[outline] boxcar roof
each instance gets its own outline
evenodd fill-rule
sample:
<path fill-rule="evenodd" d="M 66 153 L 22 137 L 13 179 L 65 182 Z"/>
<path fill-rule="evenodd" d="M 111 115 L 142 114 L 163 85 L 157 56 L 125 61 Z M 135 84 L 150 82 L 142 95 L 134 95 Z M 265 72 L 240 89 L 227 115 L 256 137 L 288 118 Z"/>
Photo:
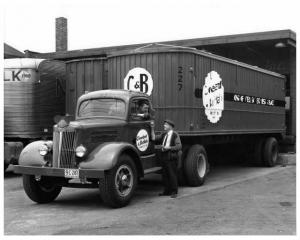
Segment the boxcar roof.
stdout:
<path fill-rule="evenodd" d="M 234 60 L 208 52 L 194 48 L 177 46 L 161 44 L 149 44 L 139 48 L 131 50 L 127 50 L 116 52 L 107 57 L 110 58 L 118 56 L 134 55 L 138 54 L 157 53 L 183 52 L 186 52 L 199 55 L 210 58 L 236 65 L 257 71 L 261 72 L 278 77 L 282 78 L 286 78 L 284 76 L 278 73 L 274 72 L 248 64 Z"/>
<path fill-rule="evenodd" d="M 102 60 L 106 60 L 106 57 L 92 57 L 88 58 L 80 58 L 67 61 L 64 62 L 68 64 L 69 63 L 78 62 L 89 61 Z"/>
<path fill-rule="evenodd" d="M 80 97 L 78 101 L 82 101 L 95 98 L 105 98 L 107 97 L 112 98 L 116 98 L 123 99 L 124 101 L 128 101 L 131 97 L 139 96 L 137 97 L 147 97 L 148 99 L 148 95 L 144 93 L 127 90 L 119 89 L 111 89 L 107 90 L 102 90 L 90 92 L 85 94 Z"/>

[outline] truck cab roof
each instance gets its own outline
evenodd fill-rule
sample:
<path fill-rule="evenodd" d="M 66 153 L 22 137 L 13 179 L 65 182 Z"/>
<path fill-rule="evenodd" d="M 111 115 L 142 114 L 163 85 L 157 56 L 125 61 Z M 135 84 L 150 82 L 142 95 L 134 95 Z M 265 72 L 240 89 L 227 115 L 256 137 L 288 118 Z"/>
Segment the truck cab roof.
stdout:
<path fill-rule="evenodd" d="M 148 95 L 144 93 L 140 92 L 133 91 L 129 90 L 117 89 L 111 89 L 107 90 L 102 90 L 90 92 L 83 95 L 78 99 L 78 102 L 81 102 L 85 100 L 99 98 L 118 98 L 123 100 L 127 102 L 128 101 L 133 97 L 144 97 L 148 98 Z"/>

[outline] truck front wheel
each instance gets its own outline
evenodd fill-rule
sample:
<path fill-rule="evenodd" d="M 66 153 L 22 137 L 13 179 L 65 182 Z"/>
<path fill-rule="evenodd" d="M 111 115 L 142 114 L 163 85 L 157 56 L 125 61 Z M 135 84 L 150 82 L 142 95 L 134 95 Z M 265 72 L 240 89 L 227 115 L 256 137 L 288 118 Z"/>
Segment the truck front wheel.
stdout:
<path fill-rule="evenodd" d="M 187 156 L 185 160 L 184 169 L 185 176 L 189 186 L 198 186 L 202 185 L 205 181 L 205 179 L 209 169 L 209 166 L 207 156 L 205 149 L 202 145 L 193 145 L 188 151 Z"/>
<path fill-rule="evenodd" d="M 38 182 L 35 178 L 35 176 L 31 175 L 23 175 L 23 187 L 28 197 L 33 201 L 39 203 L 48 203 L 54 201 L 61 191 L 62 187 L 61 186 L 57 186 L 51 178 L 42 176 L 40 180 Z"/>
<path fill-rule="evenodd" d="M 129 204 L 134 192 L 137 185 L 137 171 L 134 163 L 130 156 L 123 154 L 114 168 L 105 173 L 105 176 L 99 180 L 99 188 L 101 197 L 105 204 L 111 207 L 116 208 L 123 207 Z"/>
<path fill-rule="evenodd" d="M 278 153 L 278 144 L 277 140 L 274 137 L 270 137 L 266 139 L 264 146 L 263 157 L 263 161 L 264 165 L 268 167 L 272 167 L 277 163 Z"/>

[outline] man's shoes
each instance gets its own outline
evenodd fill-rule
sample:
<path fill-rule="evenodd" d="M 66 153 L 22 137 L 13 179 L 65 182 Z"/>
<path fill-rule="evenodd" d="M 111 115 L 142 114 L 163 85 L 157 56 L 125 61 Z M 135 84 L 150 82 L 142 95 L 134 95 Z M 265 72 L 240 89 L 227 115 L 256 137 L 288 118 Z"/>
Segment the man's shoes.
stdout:
<path fill-rule="evenodd" d="M 177 198 L 177 193 L 175 192 L 171 194 L 171 198 Z"/>
<path fill-rule="evenodd" d="M 158 196 L 169 196 L 171 194 L 167 192 L 161 192 L 163 193 L 159 193 Z"/>

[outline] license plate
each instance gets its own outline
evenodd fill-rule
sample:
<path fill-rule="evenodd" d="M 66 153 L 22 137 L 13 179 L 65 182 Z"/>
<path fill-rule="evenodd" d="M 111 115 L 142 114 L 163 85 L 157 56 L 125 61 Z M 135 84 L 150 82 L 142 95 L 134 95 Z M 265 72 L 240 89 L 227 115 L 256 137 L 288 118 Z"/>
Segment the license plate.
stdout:
<path fill-rule="evenodd" d="M 70 178 L 79 178 L 79 169 L 64 169 L 64 173 L 65 177 Z"/>

